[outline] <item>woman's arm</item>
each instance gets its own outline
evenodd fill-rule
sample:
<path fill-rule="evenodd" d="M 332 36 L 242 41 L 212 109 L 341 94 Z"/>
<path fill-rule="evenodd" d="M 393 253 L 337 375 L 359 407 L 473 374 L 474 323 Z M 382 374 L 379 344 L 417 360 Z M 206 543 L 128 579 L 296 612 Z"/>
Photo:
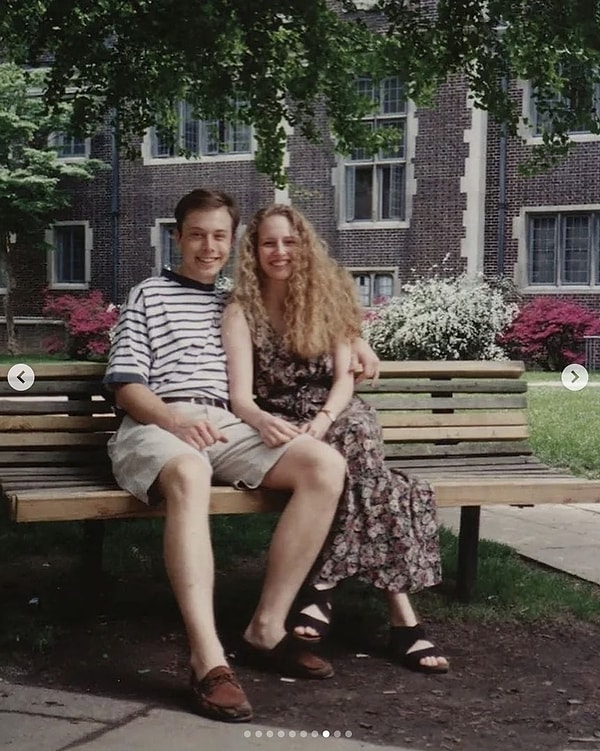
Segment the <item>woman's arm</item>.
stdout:
<path fill-rule="evenodd" d="M 237 303 L 231 303 L 224 312 L 222 322 L 222 339 L 227 359 L 230 399 L 232 410 L 239 418 L 256 429 L 267 446 L 278 446 L 288 441 L 301 431 L 293 425 L 259 408 L 254 401 L 253 390 L 253 348 L 250 330 L 242 309 Z"/>
<path fill-rule="evenodd" d="M 355 338 L 352 342 L 352 352 L 350 368 L 354 373 L 356 384 L 364 380 L 372 379 L 373 386 L 375 385 L 379 376 L 380 360 L 367 342 L 361 338 Z"/>
<path fill-rule="evenodd" d="M 325 403 L 312 421 L 303 427 L 304 431 L 320 439 L 323 437 L 342 411 L 346 408 L 353 396 L 354 384 L 354 377 L 351 367 L 351 348 L 349 343 L 339 343 L 336 347 L 334 354 L 334 372 L 333 383 Z"/>

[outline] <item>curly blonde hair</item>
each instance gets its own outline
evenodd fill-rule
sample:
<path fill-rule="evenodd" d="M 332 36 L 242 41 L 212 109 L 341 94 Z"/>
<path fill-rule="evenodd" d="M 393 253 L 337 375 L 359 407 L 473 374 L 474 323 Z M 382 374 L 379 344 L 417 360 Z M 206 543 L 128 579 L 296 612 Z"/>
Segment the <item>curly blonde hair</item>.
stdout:
<path fill-rule="evenodd" d="M 260 341 L 266 333 L 268 319 L 262 296 L 265 278 L 258 261 L 258 235 L 261 223 L 271 216 L 282 216 L 288 219 L 292 232 L 299 241 L 292 258 L 292 273 L 289 280 L 284 313 L 284 342 L 287 349 L 301 357 L 308 358 L 333 351 L 337 342 L 360 336 L 362 311 L 358 302 L 355 284 L 350 275 L 329 256 L 326 245 L 317 235 L 312 225 L 299 211 L 288 205 L 275 204 L 259 211 L 253 216 L 241 241 L 236 261 L 235 282 L 232 299 L 240 305 L 246 317 L 255 341 Z"/>

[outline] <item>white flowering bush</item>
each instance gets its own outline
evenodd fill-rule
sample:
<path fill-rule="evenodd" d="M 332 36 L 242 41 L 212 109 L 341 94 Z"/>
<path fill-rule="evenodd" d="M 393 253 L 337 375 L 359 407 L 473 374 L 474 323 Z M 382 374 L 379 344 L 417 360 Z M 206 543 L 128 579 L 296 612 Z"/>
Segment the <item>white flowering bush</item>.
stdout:
<path fill-rule="evenodd" d="M 504 352 L 496 343 L 497 336 L 512 322 L 518 311 L 518 304 L 509 301 L 501 288 L 492 286 L 481 277 L 464 274 L 456 277 L 446 278 L 437 276 L 420 279 L 403 287 L 403 294 L 375 311 L 367 312 L 362 333 L 381 359 L 396 360 L 408 359 L 421 360 L 446 359 L 450 360 L 479 359 L 493 360 L 504 359 Z"/>

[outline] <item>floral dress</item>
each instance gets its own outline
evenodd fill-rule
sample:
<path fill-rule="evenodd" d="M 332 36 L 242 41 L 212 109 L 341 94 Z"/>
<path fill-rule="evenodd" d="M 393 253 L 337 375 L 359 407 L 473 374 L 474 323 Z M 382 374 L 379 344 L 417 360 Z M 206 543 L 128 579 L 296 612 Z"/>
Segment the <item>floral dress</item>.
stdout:
<path fill-rule="evenodd" d="M 355 396 L 322 439 L 343 454 L 347 464 L 347 475 L 344 489 L 329 536 L 313 569 L 312 583 L 334 583 L 354 575 L 382 590 L 411 593 L 436 584 L 442 579 L 435 504 L 431 487 L 426 483 L 389 470 L 384 463 L 383 437 L 374 409 Z M 333 380 L 333 361 L 329 354 L 305 360 L 288 353 L 279 334 L 272 333 L 254 345 L 254 385 L 258 406 L 298 425 L 313 419 L 326 400 Z"/>

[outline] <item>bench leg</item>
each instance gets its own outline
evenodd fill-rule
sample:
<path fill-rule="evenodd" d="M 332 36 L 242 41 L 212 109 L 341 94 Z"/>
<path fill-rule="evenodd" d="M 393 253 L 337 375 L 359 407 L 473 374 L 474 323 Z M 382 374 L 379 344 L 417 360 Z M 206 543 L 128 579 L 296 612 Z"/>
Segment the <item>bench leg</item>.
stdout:
<path fill-rule="evenodd" d="M 84 525 L 82 559 L 82 566 L 84 576 L 91 581 L 96 581 L 100 578 L 102 571 L 103 543 L 104 538 L 105 524 L 103 520 L 85 520 Z"/>
<path fill-rule="evenodd" d="M 473 598 L 477 575 L 480 516 L 480 506 L 466 506 L 461 508 L 460 526 L 458 548 L 458 560 L 456 593 L 459 600 L 463 602 L 468 602 Z"/>

